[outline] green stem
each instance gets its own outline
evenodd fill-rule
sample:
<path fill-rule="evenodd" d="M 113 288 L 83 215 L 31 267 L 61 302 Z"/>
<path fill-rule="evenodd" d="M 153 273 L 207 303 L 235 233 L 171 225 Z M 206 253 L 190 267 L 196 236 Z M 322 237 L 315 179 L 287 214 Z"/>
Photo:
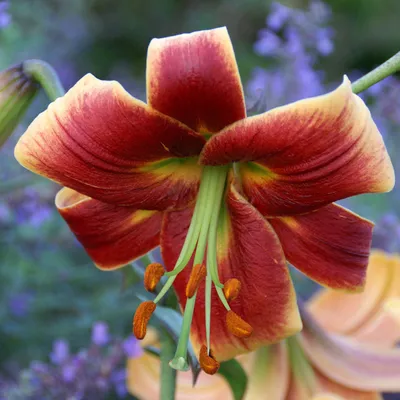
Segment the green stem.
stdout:
<path fill-rule="evenodd" d="M 400 70 L 400 51 L 398 53 L 369 73 L 356 81 L 352 85 L 353 92 L 356 94 L 361 92 L 367 89 L 382 80 Z"/>
<path fill-rule="evenodd" d="M 50 64 L 40 60 L 28 60 L 23 63 L 23 69 L 26 74 L 30 76 L 39 83 L 44 90 L 51 101 L 53 101 L 65 94 L 65 91 L 61 83 L 57 74 Z"/>
<path fill-rule="evenodd" d="M 176 370 L 172 369 L 169 365 L 169 361 L 173 358 L 174 354 L 174 342 L 171 336 L 165 331 L 162 332 L 161 347 L 161 353 L 160 357 L 161 361 L 161 375 L 160 400 L 175 400 L 176 378 Z"/>

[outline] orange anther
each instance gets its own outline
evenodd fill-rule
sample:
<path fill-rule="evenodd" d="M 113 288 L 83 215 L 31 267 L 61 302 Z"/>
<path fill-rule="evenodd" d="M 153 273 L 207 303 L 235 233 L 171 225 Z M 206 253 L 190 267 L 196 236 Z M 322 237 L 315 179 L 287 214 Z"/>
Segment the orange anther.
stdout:
<path fill-rule="evenodd" d="M 218 370 L 220 366 L 220 364 L 214 357 L 211 350 L 210 349 L 210 354 L 208 354 L 207 347 L 203 344 L 200 350 L 199 359 L 200 365 L 204 372 L 211 375 L 215 374 Z"/>
<path fill-rule="evenodd" d="M 147 267 L 145 271 L 144 278 L 144 286 L 147 291 L 152 292 L 154 291 L 161 278 L 164 274 L 165 272 L 163 266 L 159 263 L 152 263 L 147 266 Z"/>
<path fill-rule="evenodd" d="M 241 283 L 237 278 L 232 278 L 225 282 L 223 290 L 225 296 L 227 301 L 229 302 L 237 298 L 241 289 Z"/>
<path fill-rule="evenodd" d="M 193 297 L 197 290 L 202 280 L 206 277 L 207 273 L 206 267 L 202 264 L 196 264 L 192 269 L 190 277 L 186 287 L 186 296 L 189 298 Z"/>
<path fill-rule="evenodd" d="M 145 301 L 139 305 L 135 313 L 133 321 L 133 333 L 137 339 L 141 340 L 145 337 L 148 323 L 152 315 L 156 308 L 156 304 L 152 301 Z"/>
<path fill-rule="evenodd" d="M 239 316 L 231 310 L 227 313 L 226 319 L 226 323 L 229 331 L 234 335 L 240 338 L 247 338 L 252 334 L 253 330 L 252 326 L 245 321 Z"/>

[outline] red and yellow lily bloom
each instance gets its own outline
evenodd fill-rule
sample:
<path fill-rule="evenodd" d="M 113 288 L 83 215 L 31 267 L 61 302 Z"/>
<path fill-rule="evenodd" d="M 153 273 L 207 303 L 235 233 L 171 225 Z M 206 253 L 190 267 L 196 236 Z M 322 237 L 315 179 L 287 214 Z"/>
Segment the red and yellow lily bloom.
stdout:
<path fill-rule="evenodd" d="M 331 202 L 358 194 L 390 191 L 394 184 L 394 172 L 381 136 L 364 102 L 353 93 L 348 78 L 332 93 L 298 102 L 247 118 L 242 86 L 230 38 L 225 27 L 154 40 L 149 45 L 147 63 L 147 104 L 132 97 L 116 82 L 102 81 L 87 74 L 63 97 L 52 103 L 31 125 L 16 146 L 15 156 L 22 165 L 65 186 L 56 197 L 56 207 L 99 268 L 109 270 L 120 268 L 160 244 L 168 280 L 155 299 L 141 304 L 134 317 L 134 333 L 139 338 L 144 337 L 148 321 L 158 302 L 171 286 L 175 288 L 184 313 L 183 326 L 175 358 L 170 363 L 175 369 L 187 369 L 186 354 L 190 331 L 194 346 L 200 351 L 200 362 L 208 373 L 218 370 L 218 362 L 285 338 L 302 329 L 295 293 L 287 267 L 288 261 L 314 280 L 336 289 L 359 290 L 363 287 L 370 246 L 372 223 Z M 153 291 L 164 272 L 159 265 L 150 265 L 145 276 L 146 288 Z"/>

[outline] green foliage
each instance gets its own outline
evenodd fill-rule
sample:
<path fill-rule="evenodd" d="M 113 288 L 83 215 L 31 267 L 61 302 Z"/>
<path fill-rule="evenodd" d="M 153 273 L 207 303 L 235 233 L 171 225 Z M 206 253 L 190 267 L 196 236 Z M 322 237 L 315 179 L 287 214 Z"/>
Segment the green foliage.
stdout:
<path fill-rule="evenodd" d="M 222 375 L 226 379 L 230 386 L 235 400 L 239 400 L 243 399 L 246 390 L 247 382 L 247 377 L 240 363 L 234 359 L 224 362 L 222 362 L 218 373 Z"/>

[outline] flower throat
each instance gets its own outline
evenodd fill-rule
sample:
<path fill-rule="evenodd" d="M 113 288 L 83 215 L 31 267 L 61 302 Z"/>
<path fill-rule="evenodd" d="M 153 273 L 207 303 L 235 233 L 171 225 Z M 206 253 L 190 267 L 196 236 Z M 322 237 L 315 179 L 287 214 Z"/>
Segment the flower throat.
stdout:
<path fill-rule="evenodd" d="M 201 347 L 199 357 L 200 365 L 205 372 L 211 374 L 216 373 L 219 367 L 219 362 L 214 358 L 210 348 L 211 298 L 212 285 L 214 285 L 220 300 L 227 311 L 226 318 L 226 324 L 229 331 L 234 335 L 241 338 L 248 338 L 252 332 L 252 327 L 231 310 L 229 303 L 238 296 L 241 284 L 239 280 L 234 278 L 230 279 L 223 284 L 219 281 L 217 259 L 217 233 L 219 216 L 226 186 L 229 166 L 214 167 L 206 166 L 203 170 L 199 191 L 194 211 L 184 244 L 173 270 L 165 273 L 162 265 L 157 263 L 148 264 L 145 272 L 144 285 L 147 291 L 154 291 L 163 274 L 168 277 L 166 283 L 153 301 L 147 301 L 140 304 L 135 314 L 133 322 L 133 333 L 139 339 L 144 339 L 148 322 L 158 303 L 171 287 L 178 274 L 185 268 L 194 254 L 194 259 L 192 271 L 186 287 L 186 295 L 187 299 L 183 317 L 181 332 L 174 358 L 169 362 L 172 368 L 183 371 L 188 370 L 187 353 L 190 331 L 198 288 L 205 278 L 205 318 L 206 344 Z"/>

